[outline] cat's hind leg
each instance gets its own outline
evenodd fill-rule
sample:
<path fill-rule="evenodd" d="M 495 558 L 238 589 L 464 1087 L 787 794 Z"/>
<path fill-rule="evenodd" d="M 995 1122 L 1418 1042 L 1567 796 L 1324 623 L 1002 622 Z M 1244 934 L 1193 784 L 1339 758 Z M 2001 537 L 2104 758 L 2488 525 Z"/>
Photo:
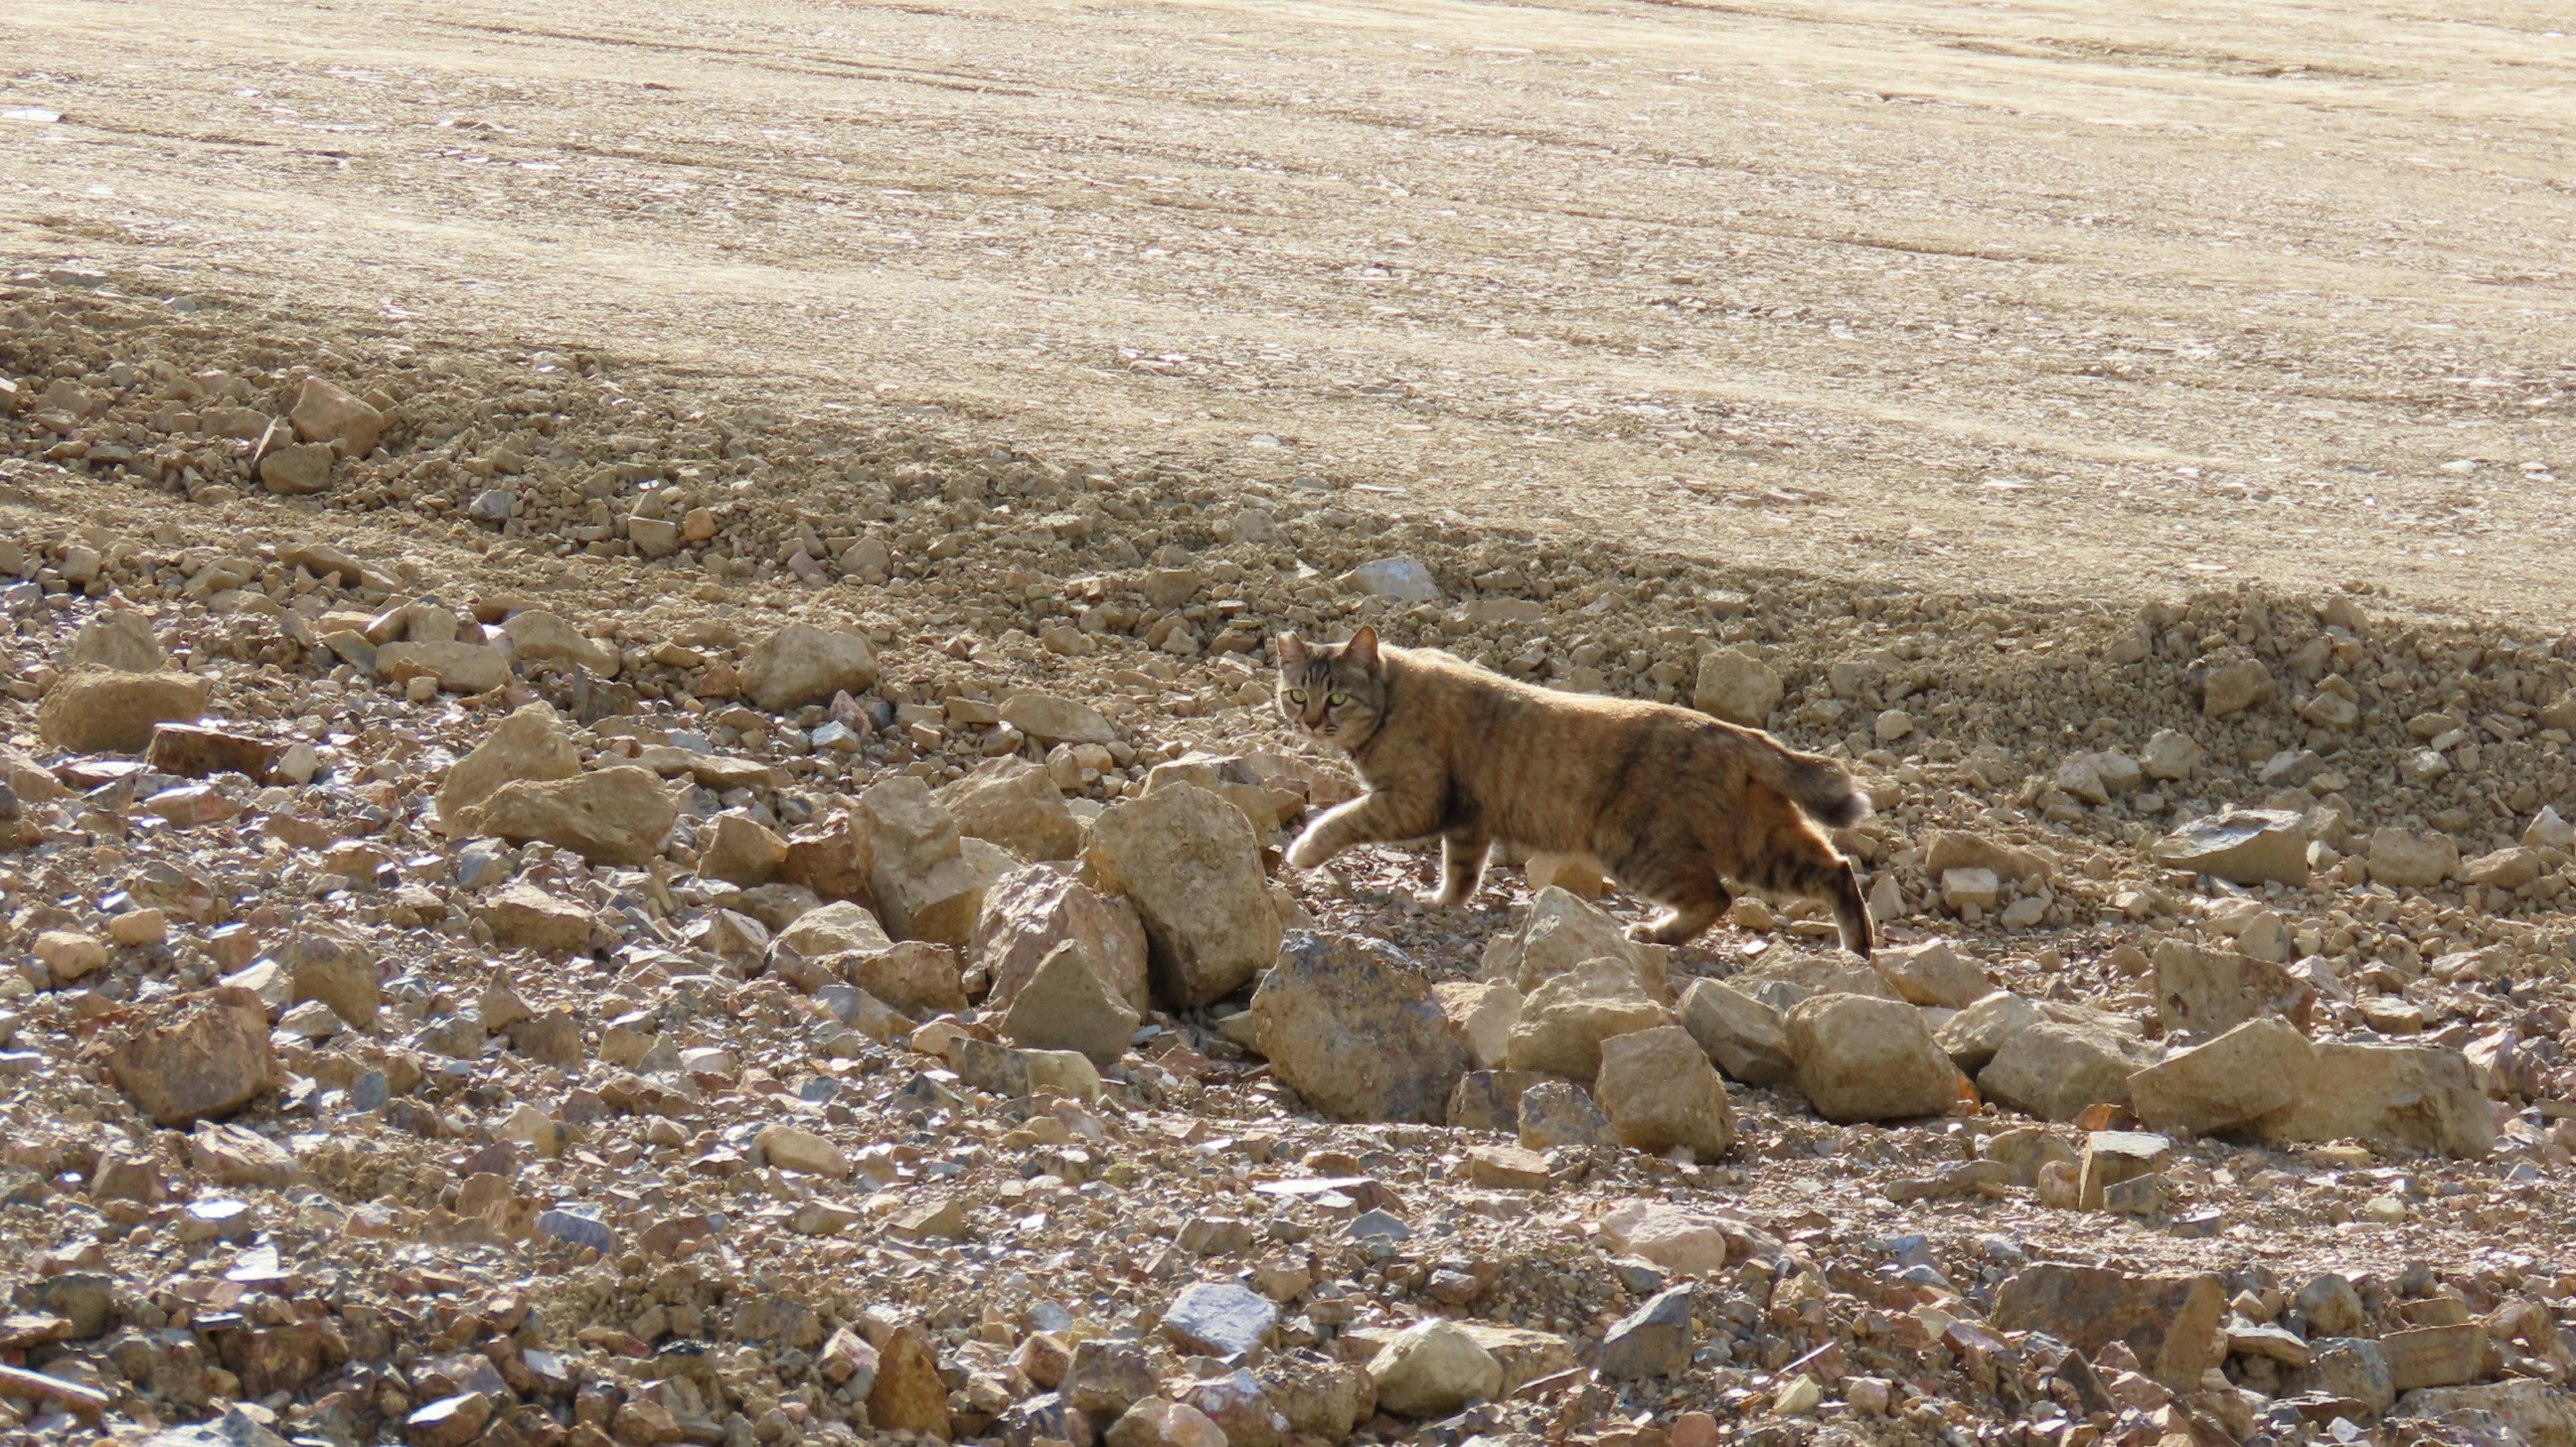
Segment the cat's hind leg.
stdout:
<path fill-rule="evenodd" d="M 1665 907 L 1656 918 L 1628 930 L 1631 937 L 1645 942 L 1675 946 L 1695 938 L 1727 911 L 1734 898 L 1712 861 L 1696 851 L 1686 849 L 1649 857 L 1629 857 L 1608 870 L 1621 887 Z"/>
<path fill-rule="evenodd" d="M 1478 835 L 1449 835 L 1442 838 L 1442 882 L 1439 890 L 1423 902 L 1438 906 L 1457 906 L 1466 903 L 1480 887 L 1490 852 L 1490 841 Z"/>

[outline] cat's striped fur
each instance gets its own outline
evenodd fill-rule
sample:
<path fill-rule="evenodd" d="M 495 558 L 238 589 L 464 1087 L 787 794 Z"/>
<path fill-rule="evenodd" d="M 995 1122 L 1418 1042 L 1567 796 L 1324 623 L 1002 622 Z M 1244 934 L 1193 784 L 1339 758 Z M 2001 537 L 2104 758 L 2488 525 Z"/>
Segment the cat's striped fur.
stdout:
<path fill-rule="evenodd" d="M 1835 761 L 1790 750 L 1764 732 L 1662 704 L 1561 692 L 1517 682 L 1437 651 L 1386 646 L 1365 626 L 1346 644 L 1317 646 L 1289 633 L 1279 639 L 1279 705 L 1289 719 L 1350 756 L 1370 791 L 1317 817 L 1287 851 L 1290 865 L 1311 869 L 1354 844 L 1439 837 L 1444 877 L 1435 902 L 1460 904 L 1478 888 L 1492 842 L 1505 839 L 1526 849 L 1592 856 L 1621 887 L 1666 907 L 1640 937 L 1675 944 L 1696 936 L 1730 906 L 1732 885 L 1829 902 L 1846 948 L 1867 957 L 1876 940 L 1854 870 L 1816 825 L 1849 826 L 1868 814 L 1869 802 Z"/>

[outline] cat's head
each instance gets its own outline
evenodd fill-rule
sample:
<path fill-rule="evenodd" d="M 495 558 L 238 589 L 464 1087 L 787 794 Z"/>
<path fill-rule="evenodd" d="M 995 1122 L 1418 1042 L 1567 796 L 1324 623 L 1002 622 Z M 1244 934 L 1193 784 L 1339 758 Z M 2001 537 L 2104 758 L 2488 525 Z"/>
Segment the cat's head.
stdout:
<path fill-rule="evenodd" d="M 1387 696 L 1378 640 L 1372 628 L 1362 626 L 1348 642 L 1335 645 L 1311 644 L 1293 632 L 1282 634 L 1277 641 L 1280 670 L 1278 701 L 1284 717 L 1319 740 L 1349 750 L 1366 742 L 1382 721 Z"/>

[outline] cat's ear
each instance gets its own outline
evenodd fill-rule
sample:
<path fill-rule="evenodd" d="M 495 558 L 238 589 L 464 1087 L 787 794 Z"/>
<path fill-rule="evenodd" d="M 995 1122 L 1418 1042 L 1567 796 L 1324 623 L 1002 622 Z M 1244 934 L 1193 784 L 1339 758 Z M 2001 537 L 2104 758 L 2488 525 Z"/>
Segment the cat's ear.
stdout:
<path fill-rule="evenodd" d="M 1372 627 L 1363 625 L 1344 646 L 1343 655 L 1345 660 L 1364 670 L 1373 672 L 1378 669 L 1380 661 L 1378 638 Z"/>
<path fill-rule="evenodd" d="M 1309 656 L 1309 647 L 1297 633 L 1292 631 L 1280 634 L 1276 641 L 1278 657 L 1283 668 L 1305 664 Z"/>

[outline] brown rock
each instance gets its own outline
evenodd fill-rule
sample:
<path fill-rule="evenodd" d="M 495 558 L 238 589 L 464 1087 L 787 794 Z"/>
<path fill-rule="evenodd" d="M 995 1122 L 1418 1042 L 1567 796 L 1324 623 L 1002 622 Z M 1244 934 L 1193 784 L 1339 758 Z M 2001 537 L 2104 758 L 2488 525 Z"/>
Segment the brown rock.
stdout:
<path fill-rule="evenodd" d="M 697 870 L 701 877 L 713 878 L 749 888 L 776 880 L 789 849 L 785 841 L 741 810 L 728 810 L 715 816 L 700 836 Z"/>
<path fill-rule="evenodd" d="M 986 1005 L 1007 1008 L 1050 952 L 1069 940 L 1083 944 L 1088 963 L 1100 973 L 1105 988 L 1140 1015 L 1149 1008 L 1147 936 L 1133 903 L 1120 895 L 1102 895 L 1079 882 L 1071 868 L 1043 862 L 1009 873 L 987 891 L 967 953 L 985 968 L 991 982 Z"/>
<path fill-rule="evenodd" d="M 1601 1069 L 1593 1092 L 1625 1145 L 1658 1152 L 1685 1145 L 1701 1160 L 1716 1160 L 1730 1149 L 1736 1137 L 1734 1118 L 1723 1082 L 1693 1037 L 1680 1026 L 1665 1026 L 1606 1039 L 1600 1045 Z"/>
<path fill-rule="evenodd" d="M 48 689 L 37 711 L 38 733 L 48 743 L 77 752 L 138 754 L 148 748 L 155 724 L 194 721 L 204 713 L 211 695 L 212 680 L 202 675 L 169 671 L 146 674 L 88 666 L 70 669 Z"/>
<path fill-rule="evenodd" d="M 1672 1024 L 1672 1014 L 1642 992 L 1629 962 L 1605 956 L 1545 979 L 1528 995 L 1507 1039 L 1506 1060 L 1512 1071 L 1536 1071 L 1588 1082 L 1600 1072 L 1602 1042 L 1616 1036 Z"/>
<path fill-rule="evenodd" d="M 1283 930 L 1262 866 L 1258 840 L 1245 816 L 1219 796 L 1191 785 L 1178 785 L 1114 806 L 1096 821 L 1085 857 L 1103 887 L 1126 895 L 1135 905 L 1146 930 L 1155 994 L 1176 1010 L 1203 1006 L 1241 987 L 1278 957 Z"/>
<path fill-rule="evenodd" d="M 1126 1049 L 1141 1020 L 1139 1014 L 1111 992 L 1083 942 L 1067 939 L 1051 951 L 1012 1000 L 1002 1019 L 1001 1032 L 1015 1045 L 1028 1049 L 1064 1049 L 1077 1051 L 1104 1067 L 1115 1063 Z"/>
<path fill-rule="evenodd" d="M 195 1170 L 223 1186 L 281 1188 L 293 1182 L 301 1172 L 296 1159 L 286 1148 L 250 1130 L 231 1124 L 200 1120 L 190 1138 L 190 1161 Z"/>
<path fill-rule="evenodd" d="M 2478 1379 L 2488 1336 L 2484 1324 L 2473 1321 L 2389 1332 L 2378 1339 L 2387 1363 L 2392 1387 L 2398 1392 L 2465 1385 Z"/>
<path fill-rule="evenodd" d="M 2226 1031 L 2260 1015 L 2283 1015 L 2295 1023 L 2304 1020 L 2311 1001 L 2310 988 L 2281 965 L 2230 951 L 2209 950 L 2176 937 L 2160 941 L 2154 949 L 2152 986 L 2164 1029 L 2207 1035 Z"/>
<path fill-rule="evenodd" d="M 153 728 L 147 748 L 147 761 L 158 771 L 182 777 L 200 778 L 223 773 L 238 773 L 264 783 L 272 764 L 285 747 L 281 744 L 207 727 L 180 723 L 160 723 Z"/>
<path fill-rule="evenodd" d="M 491 1415 L 490 1400 L 482 1393 L 469 1391 L 436 1400 L 410 1413 L 403 1423 L 403 1435 L 411 1447 L 465 1447 L 480 1436 Z"/>
<path fill-rule="evenodd" d="M 1849 994 L 1825 994 L 1803 1001 L 1785 1018 L 1784 1035 L 1794 1066 L 1792 1079 L 1818 1113 L 1837 1123 L 1941 1115 L 1959 1098 L 1959 1073 L 1933 1039 L 1918 1009 L 1903 1002 Z"/>
<path fill-rule="evenodd" d="M 485 800 L 461 811 L 454 819 L 454 832 L 492 834 L 517 844 L 539 839 L 581 853 L 590 863 L 641 866 L 656 856 L 677 815 L 677 805 L 652 770 L 622 764 L 566 778 L 541 781 L 516 780 L 497 787 Z"/>
<path fill-rule="evenodd" d="M 274 446 L 261 456 L 257 464 L 257 475 L 266 490 L 273 494 L 289 496 L 314 494 L 327 489 L 335 453 L 329 445 L 316 443 Z"/>
<path fill-rule="evenodd" d="M 1057 785 L 1044 769 L 1012 756 L 987 761 L 972 773 L 939 789 L 938 796 L 963 835 L 990 841 L 1023 861 L 1068 860 L 1078 856 L 1085 836 L 1080 822 L 1071 814 Z"/>
<path fill-rule="evenodd" d="M 805 624 L 789 624 L 770 635 L 746 654 L 739 670 L 742 689 L 765 711 L 776 713 L 829 700 L 838 692 L 863 693 L 876 681 L 879 667 L 866 637 L 856 632 L 828 631 Z"/>
<path fill-rule="evenodd" d="M 142 1008 L 113 1042 L 107 1058 L 122 1093 L 159 1126 L 176 1127 L 233 1113 L 271 1087 L 278 1073 L 268 1034 L 266 1006 L 249 990 L 222 986 Z"/>
<path fill-rule="evenodd" d="M 479 804 L 507 782 L 567 779 L 581 772 L 580 753 L 564 732 L 554 709 L 541 701 L 516 708 L 469 753 L 450 767 L 437 792 L 436 801 L 441 820 L 454 821 L 470 806 Z"/>
<path fill-rule="evenodd" d="M 346 937 L 323 928 L 303 928 L 291 934 L 276 953 L 277 961 L 289 972 L 295 1001 L 319 1000 L 350 1026 L 366 1030 L 374 1025 L 380 1002 L 378 970 L 367 950 Z"/>
<path fill-rule="evenodd" d="M 2315 1071 L 2314 1053 L 2304 1034 L 2276 1017 L 2248 1021 L 2199 1046 L 2181 1051 L 2129 1077 L 2130 1101 L 2141 1121 L 2154 1130 L 2204 1134 L 2249 1122 L 2293 1104 L 2306 1093 Z"/>
<path fill-rule="evenodd" d="M 319 377 L 306 377 L 289 417 L 297 435 L 309 443 L 333 443 L 342 456 L 363 457 L 375 448 L 385 425 L 385 418 L 376 408 Z"/>
<path fill-rule="evenodd" d="M 2497 1130 L 2495 1113 L 2463 1052 L 2434 1046 L 2319 1043 L 2314 1046 L 2315 1073 L 2302 1099 L 2255 1122 L 2265 1140 L 2285 1144 L 2352 1139 L 2467 1157 L 2483 1156 L 2493 1148 Z"/>
<path fill-rule="evenodd" d="M 2133 1275 L 2109 1268 L 2042 1263 L 2023 1268 L 1999 1286 L 1991 1320 L 2005 1331 L 2042 1331 L 2089 1354 L 2096 1354 L 2115 1339 L 2127 1346 L 2151 1377 L 2177 1392 L 2199 1391 L 2200 1373 L 2221 1363 L 2224 1348 L 2217 1330 L 2225 1311 L 2226 1292 L 2214 1274 Z"/>
<path fill-rule="evenodd" d="M 2037 1024 L 2009 1035 L 1977 1077 L 1978 1088 L 1992 1101 L 2046 1120 L 2073 1121 L 2092 1105 L 2128 1103 L 2131 1075 L 2154 1060 L 2151 1049 L 2109 1030 L 2050 1021 Z"/>
<path fill-rule="evenodd" d="M 876 1382 L 867 1395 L 870 1424 L 879 1431 L 908 1431 L 948 1438 L 950 1431 L 947 1388 L 940 1379 L 934 1350 L 914 1327 L 899 1326 L 880 1344 Z"/>
<path fill-rule="evenodd" d="M 153 632 L 151 617 L 135 609 L 111 608 L 94 614 L 77 634 L 67 660 L 72 667 L 91 665 L 126 672 L 149 673 L 162 671 L 169 658 Z"/>
<path fill-rule="evenodd" d="M 869 995 L 899 1009 L 920 1012 L 963 1011 L 968 1004 L 957 954 L 948 947 L 921 941 L 901 941 L 883 948 L 822 957 L 819 962 L 840 972 Z"/>
<path fill-rule="evenodd" d="M 1682 994 L 1679 1011 L 1680 1022 L 1707 1055 L 1728 1077 L 1753 1087 L 1772 1084 L 1788 1079 L 1792 1069 L 1780 1016 L 1771 1006 L 1723 982 L 1698 978 Z"/>
<path fill-rule="evenodd" d="M 965 849 L 956 822 L 920 778 L 900 774 L 872 786 L 862 795 L 853 821 L 865 838 L 871 864 L 869 886 L 884 925 L 895 937 L 963 946 L 970 940 L 985 894 L 994 880 Z"/>
<path fill-rule="evenodd" d="M 513 883 L 490 893 L 476 912 L 492 930 L 496 941 L 506 948 L 561 953 L 587 949 L 597 919 L 588 908 L 527 884 Z"/>

